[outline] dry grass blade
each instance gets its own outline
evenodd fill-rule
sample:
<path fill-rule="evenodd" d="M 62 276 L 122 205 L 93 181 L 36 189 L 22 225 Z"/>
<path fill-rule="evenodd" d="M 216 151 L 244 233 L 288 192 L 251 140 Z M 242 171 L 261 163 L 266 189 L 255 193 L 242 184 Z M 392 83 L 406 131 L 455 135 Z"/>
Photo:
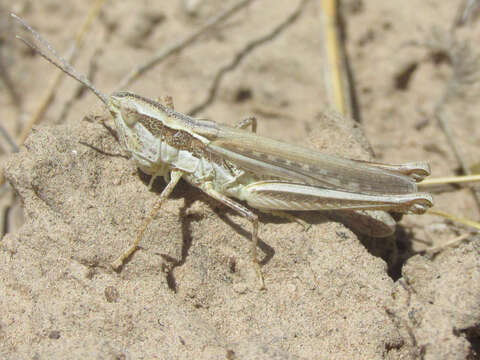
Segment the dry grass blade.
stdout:
<path fill-rule="evenodd" d="M 65 74 L 63 72 L 59 71 L 51 83 L 46 93 L 39 106 L 30 120 L 22 130 L 17 143 L 21 146 L 30 132 L 32 127 L 41 120 L 52 101 L 55 93 L 61 81 Z M 65 57 L 68 62 L 73 63 L 73 62 L 78 50 L 81 46 L 85 35 L 88 31 L 92 22 L 98 15 L 105 1 L 106 0 L 97 0 L 92 6 L 90 11 L 85 21 L 75 37 L 75 41 Z"/>
<path fill-rule="evenodd" d="M 21 146 L 29 134 L 33 126 L 39 122 L 40 122 L 53 99 L 56 91 L 64 74 L 63 72 L 59 71 L 54 78 L 40 104 L 32 117 L 23 128 L 16 142 L 16 146 Z M 74 43 L 67 55 L 66 58 L 69 62 L 73 62 L 73 59 L 81 45 L 84 37 L 88 31 L 92 22 L 98 15 L 103 6 L 105 0 L 96 0 L 92 6 L 82 26 L 77 33 Z M 2 169 L 0 173 L 0 186 L 4 184 L 5 180 Z"/>
<path fill-rule="evenodd" d="M 443 54 L 449 59 L 452 66 L 452 73 L 446 84 L 445 88 L 440 98 L 436 103 L 434 107 L 434 114 L 453 152 L 465 175 L 472 175 L 469 167 L 451 129 L 449 122 L 444 110 L 446 105 L 452 99 L 462 94 L 462 89 L 467 86 L 477 83 L 480 76 L 478 70 L 480 63 L 480 56 L 472 51 L 470 44 L 465 42 L 460 42 L 456 39 L 455 34 L 443 33 L 435 29 L 432 34 L 432 39 L 425 45 L 435 52 Z M 472 188 L 471 190 L 477 205 L 480 210 L 480 191 Z"/>
<path fill-rule="evenodd" d="M 439 216 L 445 218 L 454 222 L 458 223 L 475 228 L 475 229 L 480 230 L 480 223 L 461 217 L 458 217 L 449 213 L 439 210 L 431 209 L 427 209 L 427 214 Z"/>
<path fill-rule="evenodd" d="M 352 112 L 351 106 L 352 102 L 349 96 L 348 86 L 349 87 L 345 69 L 345 60 L 343 52 L 339 45 L 340 41 L 338 31 L 338 16 L 337 12 L 338 4 L 336 0 L 322 0 L 322 14 L 324 38 L 325 42 L 324 51 L 324 58 L 326 59 L 325 72 L 327 91 L 329 95 L 331 104 L 333 104 L 336 110 L 345 116 L 351 116 Z"/>
<path fill-rule="evenodd" d="M 437 103 L 434 111 L 459 162 L 468 176 L 425 180 L 419 185 L 424 186 L 430 186 L 448 183 L 457 183 L 478 181 L 480 177 L 472 176 L 450 131 L 448 123 L 442 113 L 444 104 L 452 97 L 456 95 L 462 85 L 474 83 L 477 79 L 477 70 L 478 58 L 472 55 L 468 46 L 458 44 L 455 39 L 450 37 L 447 42 L 438 33 L 434 33 L 434 40 L 428 45 L 432 48 L 440 49 L 452 60 L 453 74 L 447 84 L 441 99 Z M 343 114 L 350 110 L 347 106 L 351 103 L 345 90 L 344 62 L 339 45 L 339 41 L 336 27 L 337 9 L 337 0 L 322 0 L 322 9 L 324 13 L 324 27 L 325 49 L 327 61 L 327 81 L 332 102 L 337 110 Z M 429 209 L 428 214 L 440 216 L 465 225 L 480 229 L 480 223 L 456 216 L 442 211 Z M 475 196 L 480 205 L 479 197 Z"/>
<path fill-rule="evenodd" d="M 21 100 L 20 96 L 16 90 L 13 82 L 12 81 L 5 65 L 3 54 L 0 47 L 0 78 L 3 82 L 10 96 L 12 101 L 16 108 L 19 114 L 21 113 Z M 18 147 L 14 139 L 10 135 L 6 129 L 0 123 L 0 134 L 6 141 L 10 147 L 12 152 L 18 152 Z"/>
<path fill-rule="evenodd" d="M 0 78 L 4 83 L 7 90 L 16 108 L 19 109 L 21 104 L 21 100 L 19 95 L 16 90 L 14 84 L 11 79 L 8 72 L 4 61 L 3 54 L 1 51 L 1 47 L 0 50 Z"/>
<path fill-rule="evenodd" d="M 78 83 L 75 90 L 72 94 L 69 100 L 64 103 L 63 108 L 58 117 L 55 123 L 61 123 L 67 117 L 69 113 L 72 108 L 72 104 L 79 99 L 85 94 L 87 88 L 81 83 Z M 93 82 L 94 77 L 96 72 L 98 68 L 97 59 L 101 52 L 101 50 L 97 48 L 94 53 L 89 63 L 89 69 L 86 78 Z"/>
<path fill-rule="evenodd" d="M 427 179 L 422 181 L 419 186 L 423 187 L 436 186 L 446 184 L 460 184 L 465 183 L 476 182 L 480 181 L 480 175 L 471 175 L 467 176 L 461 176 L 447 177 Z M 439 216 L 445 218 L 454 222 L 462 224 L 480 230 L 480 223 L 442 211 L 433 209 L 430 209 L 426 212 L 429 214 Z"/>
<path fill-rule="evenodd" d="M 4 128 L 2 124 L 0 124 L 0 133 L 5 139 L 11 148 L 11 151 L 14 152 L 18 152 L 19 150 L 19 149 L 16 143 L 13 138 L 9 135 L 8 131 Z"/>
<path fill-rule="evenodd" d="M 445 184 L 457 184 L 473 182 L 479 182 L 480 180 L 480 175 L 469 175 L 465 176 L 461 176 L 443 177 L 427 179 L 423 180 L 419 185 L 420 186 L 433 186 Z"/>

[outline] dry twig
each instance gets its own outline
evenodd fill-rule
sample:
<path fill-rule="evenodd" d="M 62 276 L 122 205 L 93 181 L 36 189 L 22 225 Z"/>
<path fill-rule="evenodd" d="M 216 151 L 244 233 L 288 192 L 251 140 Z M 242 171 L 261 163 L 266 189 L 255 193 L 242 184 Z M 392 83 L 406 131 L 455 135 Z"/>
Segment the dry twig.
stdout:
<path fill-rule="evenodd" d="M 120 90 L 124 89 L 144 73 L 173 54 L 177 53 L 192 43 L 199 37 L 207 31 L 214 27 L 253 1 L 254 0 L 242 0 L 231 6 L 220 13 L 213 16 L 202 26 L 198 29 L 184 38 L 159 51 L 144 63 L 132 69 L 119 83 L 116 88 Z"/>
<path fill-rule="evenodd" d="M 226 73 L 231 71 L 237 67 L 244 58 L 256 48 L 270 41 L 280 34 L 283 30 L 293 23 L 300 15 L 305 5 L 310 0 L 302 0 L 296 10 L 283 21 L 267 34 L 256 39 L 250 42 L 241 50 L 240 50 L 230 62 L 222 67 L 218 70 L 210 87 L 207 97 L 204 101 L 190 109 L 187 113 L 192 116 L 203 110 L 213 102 L 219 87 L 221 81 Z"/>

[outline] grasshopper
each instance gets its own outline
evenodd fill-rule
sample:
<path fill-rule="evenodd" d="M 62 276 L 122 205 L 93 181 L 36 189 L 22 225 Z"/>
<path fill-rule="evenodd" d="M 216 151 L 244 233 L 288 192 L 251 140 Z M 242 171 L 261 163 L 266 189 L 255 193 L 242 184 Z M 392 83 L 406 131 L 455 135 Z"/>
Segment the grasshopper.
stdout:
<path fill-rule="evenodd" d="M 191 117 L 153 100 L 128 92 L 116 92 L 108 97 L 101 92 L 84 76 L 78 73 L 67 61 L 63 59 L 45 39 L 20 18 L 12 14 L 48 52 L 44 51 L 38 46 L 18 37 L 47 60 L 91 90 L 106 106 L 113 118 L 120 141 L 142 171 L 151 175 L 150 185 L 156 177 L 163 176 L 167 184 L 150 214 L 141 227 L 133 244 L 111 264 L 114 269 L 120 268 L 125 260 L 136 250 L 148 225 L 155 217 L 179 181 L 183 179 L 246 218 L 252 223 L 251 243 L 251 255 L 263 289 L 264 283 L 256 253 L 258 237 L 259 220 L 255 213 L 234 199 L 246 202 L 250 207 L 267 212 L 275 212 L 288 217 L 283 211 L 293 210 L 298 211 L 333 210 L 388 210 L 396 212 L 421 214 L 434 204 L 430 194 L 418 192 L 416 183 L 430 174 L 429 165 L 423 162 L 391 165 L 349 159 L 327 155 L 317 151 L 256 135 L 256 121 L 253 117 L 242 122 L 236 127 Z M 251 132 L 245 129 L 251 125 Z"/>

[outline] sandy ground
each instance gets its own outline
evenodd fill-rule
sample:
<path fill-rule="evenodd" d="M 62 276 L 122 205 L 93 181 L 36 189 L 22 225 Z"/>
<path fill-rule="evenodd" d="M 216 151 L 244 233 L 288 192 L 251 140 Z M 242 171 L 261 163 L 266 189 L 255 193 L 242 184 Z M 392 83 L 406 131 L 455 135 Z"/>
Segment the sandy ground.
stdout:
<path fill-rule="evenodd" d="M 393 236 L 376 240 L 332 219 L 331 214 L 312 213 L 301 216 L 313 225 L 307 232 L 295 223 L 259 213 L 262 267 L 267 289 L 260 292 L 249 256 L 250 223 L 184 182 L 180 184 L 146 233 L 140 248 L 117 273 L 108 266 L 131 242 L 165 185 L 160 178 L 149 191 L 148 176 L 140 173 L 108 129 L 114 126 L 96 97 L 86 92 L 70 102 L 78 84 L 65 78 L 41 125 L 35 128 L 18 154 L 10 155 L 8 144 L 1 140 L 3 166 L 10 188 L 4 187 L 1 200 L 7 234 L 0 243 L 0 357 L 7 359 L 29 358 L 168 359 L 311 359 L 315 358 L 364 359 L 475 359 L 480 351 L 480 250 L 477 234 L 434 216 L 404 216 Z M 241 53 L 240 62 L 223 75 L 213 99 L 195 116 L 232 124 L 252 114 L 260 120 L 257 133 L 352 158 L 369 159 L 372 155 L 360 126 L 379 161 L 393 163 L 428 160 L 436 177 L 457 174 L 459 165 L 432 112 L 439 102 L 468 165 L 477 164 L 480 141 L 476 77 L 480 24 L 475 20 L 455 32 L 455 42 L 449 32 L 461 1 L 342 1 L 345 42 L 358 105 L 360 124 L 324 114 L 329 107 L 325 86 L 320 2 L 309 1 L 300 16 L 269 38 L 243 53 L 249 45 L 269 34 L 297 9 L 300 1 L 268 0 L 256 1 L 135 81 L 128 89 L 151 99 L 172 95 L 177 111 L 187 112 L 205 102 L 215 76 Z M 157 2 L 144 0 L 135 2 L 109 2 L 95 22 L 75 65 L 82 73 L 94 68 L 93 81 L 101 90 L 109 94 L 133 66 L 191 32 L 234 1 L 213 0 Z M 2 82 L 0 95 L 2 124 L 13 135 L 36 110 L 56 70 L 13 38 L 20 30 L 6 15 L 12 10 L 27 20 L 63 53 L 87 14 L 89 2 L 48 1 L 1 1 L 2 61 L 21 101 L 21 113 Z M 478 207 L 468 188 L 435 192 L 436 208 L 478 221 Z M 433 254 L 426 250 L 440 246 L 462 235 L 466 241 Z M 443 102 L 441 98 L 454 73 L 453 96 Z M 101 117 L 106 118 L 107 128 L 98 123 Z"/>

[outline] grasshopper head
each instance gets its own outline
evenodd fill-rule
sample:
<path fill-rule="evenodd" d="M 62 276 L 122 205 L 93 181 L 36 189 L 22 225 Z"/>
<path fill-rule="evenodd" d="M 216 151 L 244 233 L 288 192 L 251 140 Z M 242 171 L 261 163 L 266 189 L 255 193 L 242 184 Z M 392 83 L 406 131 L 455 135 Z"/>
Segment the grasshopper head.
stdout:
<path fill-rule="evenodd" d="M 119 131 L 122 132 L 122 129 L 128 128 L 133 129 L 138 120 L 138 110 L 135 103 L 131 98 L 123 96 L 119 93 L 115 93 L 109 97 L 108 108 L 112 116 Z"/>
<path fill-rule="evenodd" d="M 153 101 L 128 92 L 118 92 L 111 95 L 108 102 L 108 108 L 115 122 L 116 129 L 123 145 L 128 150 L 143 169 L 147 169 L 153 166 L 157 163 L 160 156 L 160 144 L 162 140 L 162 131 L 170 118 L 170 113 L 168 109 Z"/>
<path fill-rule="evenodd" d="M 120 97 L 115 96 L 115 94 L 109 97 L 107 106 L 114 120 L 116 129 L 119 137 L 124 146 L 131 152 L 131 148 L 134 143 L 130 139 L 134 139 L 135 135 L 134 126 L 137 121 L 135 116 L 134 107 L 132 107 L 128 100 Z"/>
<path fill-rule="evenodd" d="M 115 121 L 116 127 L 125 147 L 133 156 L 137 160 L 146 162 L 141 164 L 145 169 L 148 161 L 152 167 L 160 160 L 160 145 L 165 138 L 175 142 L 180 147 L 184 146 L 189 146 L 191 142 L 190 138 L 196 138 L 201 141 L 205 141 L 203 137 L 196 134 L 193 128 L 198 124 L 197 120 L 177 112 L 159 103 L 132 93 L 126 92 L 119 92 L 111 95 L 108 103 L 108 107 Z"/>
<path fill-rule="evenodd" d="M 109 105 L 108 105 L 111 115 L 112 113 L 113 118 L 121 122 L 129 128 L 133 128 L 137 121 L 137 111 L 134 104 L 133 104 L 127 99 L 117 97 L 113 95 L 109 99 Z"/>

